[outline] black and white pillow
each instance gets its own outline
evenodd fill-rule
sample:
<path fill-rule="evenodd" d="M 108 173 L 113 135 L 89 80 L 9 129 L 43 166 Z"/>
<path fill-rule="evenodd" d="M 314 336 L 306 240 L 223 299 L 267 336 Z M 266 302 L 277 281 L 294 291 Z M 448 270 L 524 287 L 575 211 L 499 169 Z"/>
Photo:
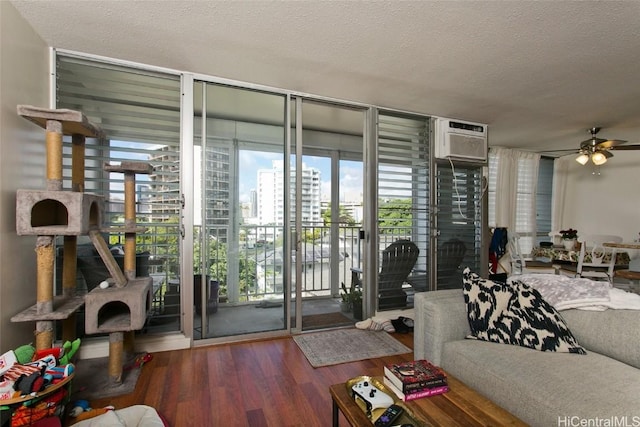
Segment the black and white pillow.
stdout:
<path fill-rule="evenodd" d="M 475 338 L 480 340 L 521 346 L 544 351 L 564 352 L 586 354 L 585 350 L 579 345 L 562 318 L 554 308 L 544 300 L 537 290 L 517 280 L 507 284 L 484 279 L 466 268 L 463 274 L 463 287 L 469 323 L 472 334 L 469 338 Z"/>

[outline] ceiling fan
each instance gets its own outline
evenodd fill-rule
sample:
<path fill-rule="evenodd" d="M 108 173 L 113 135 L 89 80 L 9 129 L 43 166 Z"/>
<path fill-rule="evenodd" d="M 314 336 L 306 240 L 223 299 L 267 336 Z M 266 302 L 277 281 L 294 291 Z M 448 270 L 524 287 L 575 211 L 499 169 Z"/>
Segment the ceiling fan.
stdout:
<path fill-rule="evenodd" d="M 615 140 L 600 138 L 597 135 L 601 128 L 599 127 L 594 127 L 587 130 L 591 133 L 591 138 L 581 142 L 576 159 L 579 164 L 586 165 L 590 159 L 592 163 L 598 166 L 606 163 L 609 158 L 613 157 L 613 153 L 610 151 L 625 150 L 640 150 L 640 145 L 624 145 L 628 141 L 622 140 Z"/>

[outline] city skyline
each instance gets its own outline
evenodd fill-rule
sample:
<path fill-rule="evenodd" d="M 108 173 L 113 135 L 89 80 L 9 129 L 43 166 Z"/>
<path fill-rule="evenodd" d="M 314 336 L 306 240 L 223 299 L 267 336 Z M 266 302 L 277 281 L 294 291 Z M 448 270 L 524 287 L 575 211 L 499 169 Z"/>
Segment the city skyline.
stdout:
<path fill-rule="evenodd" d="M 247 203 L 251 202 L 250 195 L 252 190 L 257 191 L 257 171 L 261 169 L 272 169 L 272 160 L 283 160 L 283 154 L 244 150 L 240 150 L 239 161 L 239 194 L 241 203 Z M 340 200 L 346 202 L 361 202 L 363 193 L 362 162 L 342 160 L 340 168 Z M 327 157 L 313 156 L 303 156 L 303 163 L 309 167 L 319 169 L 320 176 L 321 201 L 330 201 L 331 189 L 331 159 Z"/>

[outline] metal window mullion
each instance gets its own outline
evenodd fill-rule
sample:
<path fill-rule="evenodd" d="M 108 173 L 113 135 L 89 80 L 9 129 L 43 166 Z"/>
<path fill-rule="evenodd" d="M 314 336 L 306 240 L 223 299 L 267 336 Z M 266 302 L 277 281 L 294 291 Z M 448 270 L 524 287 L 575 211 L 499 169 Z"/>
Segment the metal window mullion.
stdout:
<path fill-rule="evenodd" d="M 331 295 L 338 296 L 339 292 L 339 270 L 337 267 L 339 264 L 339 257 L 340 249 L 339 245 L 340 221 L 340 216 L 339 212 L 340 204 L 340 151 L 333 151 L 331 155 L 331 215 L 330 236 L 331 234 L 330 248 L 331 252 L 330 257 L 330 281 Z"/>
<path fill-rule="evenodd" d="M 364 245 L 363 274 L 362 281 L 368 284 L 363 287 L 363 318 L 369 318 L 374 314 L 377 306 L 378 266 L 378 235 L 377 231 L 378 223 L 377 217 L 378 207 L 378 181 L 377 177 L 378 165 L 378 138 L 377 129 L 379 113 L 377 108 L 372 107 L 366 110 L 363 131 L 363 155 L 364 195 L 363 204 L 365 208 L 363 215 Z"/>
<path fill-rule="evenodd" d="M 208 317 L 205 299 L 206 299 L 208 267 L 210 257 L 209 250 L 209 246 L 207 208 L 206 200 L 207 196 L 206 175 L 208 171 L 206 166 L 207 154 L 207 84 L 202 84 L 202 102 L 201 106 L 202 116 L 201 125 L 201 147 L 200 170 L 201 192 L 198 196 L 201 201 L 201 227 L 200 240 L 198 244 L 200 247 L 200 272 L 201 274 L 200 287 L 201 308 L 201 337 L 208 337 Z M 219 248 L 217 245 L 216 250 L 216 259 Z M 230 300 L 234 301 L 233 297 L 229 296 Z"/>
<path fill-rule="evenodd" d="M 185 334 L 193 340 L 194 321 L 193 316 L 193 309 L 186 310 L 191 307 L 194 296 L 193 287 L 193 260 L 194 237 L 192 231 L 194 227 L 194 181 L 193 177 L 194 155 L 194 86 L 193 75 L 186 74 L 181 77 L 181 109 L 180 121 L 181 127 L 180 150 L 179 166 L 180 188 L 184 202 L 181 208 L 180 222 L 177 226 L 183 230 L 182 236 L 179 240 L 179 257 L 182 261 L 180 265 L 181 283 L 181 289 L 180 293 L 183 330 Z M 187 233 L 183 231 L 191 230 Z"/>

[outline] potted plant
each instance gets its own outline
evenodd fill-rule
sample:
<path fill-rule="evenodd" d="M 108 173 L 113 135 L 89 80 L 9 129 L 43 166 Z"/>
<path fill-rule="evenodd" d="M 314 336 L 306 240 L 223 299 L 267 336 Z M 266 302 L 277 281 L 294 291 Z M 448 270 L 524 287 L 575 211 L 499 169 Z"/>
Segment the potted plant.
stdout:
<path fill-rule="evenodd" d="M 350 290 L 346 288 L 346 287 L 343 281 L 341 284 L 342 292 L 340 293 L 341 299 L 341 311 L 344 312 L 350 312 L 352 308 L 351 294 Z"/>
<path fill-rule="evenodd" d="M 566 250 L 573 250 L 575 246 L 578 235 L 578 234 L 577 230 L 570 228 L 569 229 L 561 230 L 560 233 L 562 237 L 563 241 L 563 244 Z"/>
<path fill-rule="evenodd" d="M 362 294 L 362 290 L 361 290 L 360 286 L 352 286 L 351 294 L 351 301 L 353 309 L 354 317 L 357 320 L 363 320 Z"/>
<path fill-rule="evenodd" d="M 353 310 L 355 320 L 363 320 L 362 297 L 362 290 L 360 284 L 352 284 L 348 289 L 343 281 L 341 284 L 342 291 L 340 295 L 341 295 L 341 309 L 344 313 Z"/>

